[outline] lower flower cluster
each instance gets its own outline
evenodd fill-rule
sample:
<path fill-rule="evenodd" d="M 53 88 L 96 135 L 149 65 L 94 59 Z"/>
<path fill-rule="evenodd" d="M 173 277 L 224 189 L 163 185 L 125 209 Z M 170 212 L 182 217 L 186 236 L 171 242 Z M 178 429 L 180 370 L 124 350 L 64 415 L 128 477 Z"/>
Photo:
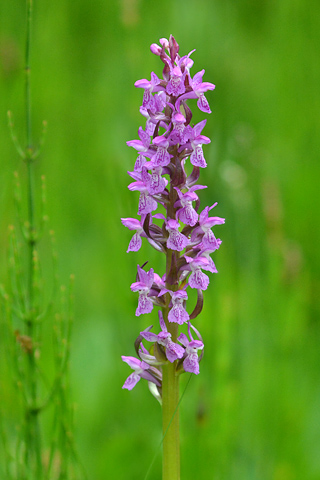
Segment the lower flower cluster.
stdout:
<path fill-rule="evenodd" d="M 139 191 L 138 214 L 140 218 L 121 218 L 123 225 L 135 232 L 129 243 L 127 253 L 140 251 L 143 237 L 156 250 L 166 255 L 166 272 L 161 278 L 151 267 L 149 271 L 138 265 L 136 281 L 131 285 L 131 290 L 139 294 L 136 315 L 149 314 L 155 306 L 159 307 L 160 333 L 151 332 L 152 326 L 141 332 L 135 343 L 138 358 L 123 356 L 123 360 L 134 370 L 124 383 L 123 388 L 131 390 L 141 378 L 146 379 L 152 392 L 157 398 L 161 399 L 162 367 L 168 362 L 175 363 L 176 375 L 184 372 L 199 373 L 199 364 L 203 355 L 204 345 L 199 332 L 191 322 L 200 314 L 203 304 L 203 293 L 208 287 L 210 279 L 205 272 L 218 273 L 211 256 L 221 245 L 221 240 L 214 235 L 212 228 L 225 222 L 224 218 L 208 215 L 217 204 L 205 207 L 199 214 L 200 202 L 197 192 L 208 187 L 197 184 L 201 169 L 207 166 L 202 146 L 210 143 L 210 139 L 202 134 L 206 119 L 193 126 L 191 110 L 187 104 L 188 99 L 198 99 L 197 106 L 202 112 L 212 113 L 204 93 L 215 88 L 213 84 L 202 81 L 204 69 L 191 77 L 190 70 L 193 64 L 190 54 L 179 57 L 179 46 L 172 35 L 169 40 L 161 38 L 160 45 L 152 44 L 150 50 L 164 62 L 163 79 L 151 72 L 151 82 L 145 79 L 137 81 L 135 86 L 144 89 L 142 105 L 140 111 L 146 119 L 145 129 L 138 127 L 139 140 L 132 140 L 126 143 L 139 152 L 133 171 L 128 173 L 133 180 L 128 187 L 132 191 Z M 197 300 L 192 312 L 187 308 L 188 288 L 197 290 Z M 179 333 L 178 328 L 185 325 L 187 333 Z M 143 345 L 143 341 L 151 343 L 148 349 Z"/>
<path fill-rule="evenodd" d="M 188 333 L 189 337 L 183 333 L 180 334 L 177 340 L 180 344 L 173 342 L 167 328 L 161 311 L 159 311 L 159 321 L 161 330 L 158 335 L 150 331 L 152 326 L 141 332 L 135 344 L 138 358 L 127 356 L 122 356 L 122 360 L 128 364 L 134 371 L 125 381 L 123 388 L 130 390 L 136 385 L 141 378 L 145 379 L 156 387 L 161 387 L 162 374 L 161 370 L 161 366 L 168 362 L 172 362 L 178 361 L 176 368 L 177 373 L 184 371 L 199 374 L 199 363 L 202 358 L 204 345 L 200 334 L 192 324 L 188 321 Z M 142 339 L 153 343 L 151 351 L 147 350 L 142 343 Z M 191 330 L 197 335 L 198 339 L 193 338 Z M 158 388 L 160 396 L 162 391 Z M 200 350 L 200 356 L 197 355 Z"/>

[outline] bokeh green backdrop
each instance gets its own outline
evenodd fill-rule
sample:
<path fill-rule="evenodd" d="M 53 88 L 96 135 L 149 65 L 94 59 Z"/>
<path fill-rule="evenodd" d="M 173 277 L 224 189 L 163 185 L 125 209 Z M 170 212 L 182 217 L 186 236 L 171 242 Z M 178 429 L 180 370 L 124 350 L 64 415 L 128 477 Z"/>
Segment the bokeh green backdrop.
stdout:
<path fill-rule="evenodd" d="M 127 170 L 132 169 L 136 154 L 124 142 L 137 137 L 142 92 L 132 86 L 137 79 L 150 77 L 151 69 L 160 76 L 163 64 L 149 52 L 149 45 L 173 33 L 184 54 L 195 48 L 193 73 L 205 68 L 205 81 L 216 83 L 216 91 L 207 94 L 212 110 L 204 133 L 213 140 L 205 149 L 208 165 L 200 180 L 210 187 L 200 194 L 202 206 L 219 201 L 216 214 L 226 218 L 226 224 L 215 229 L 224 242 L 214 257 L 220 274 L 214 275 L 205 296 L 204 311 L 197 321 L 206 345 L 200 376 L 192 379 L 181 408 L 182 479 L 228 480 L 318 480 L 320 476 L 320 429 L 319 210 L 319 140 L 320 74 L 319 53 L 320 27 L 318 2 L 295 0 L 272 1 L 190 0 L 153 2 L 134 0 L 57 0 L 53 2 L 35 0 L 32 57 L 33 118 L 35 137 L 40 134 L 42 119 L 48 120 L 48 136 L 36 169 L 47 176 L 50 225 L 56 232 L 62 282 L 66 282 L 70 272 L 76 274 L 76 312 L 71 365 L 74 400 L 76 404 L 76 442 L 90 479 L 143 479 L 161 437 L 161 410 L 142 382 L 130 393 L 120 389 L 130 370 L 120 359 L 121 354 L 134 355 L 133 341 L 139 331 L 155 321 L 154 315 L 134 317 L 137 298 L 128 288 L 134 280 L 136 265 L 147 260 L 162 274 L 161 258 L 145 244 L 139 253 L 125 254 L 130 235 L 118 219 L 136 214 L 138 193 L 129 193 Z M 5 277 L 7 226 L 13 222 L 12 173 L 17 169 L 25 175 L 8 134 L 6 110 L 13 110 L 19 137 L 23 135 L 23 63 L 25 11 L 24 0 L 13 0 L 0 3 L 0 180 L 1 282 Z M 150 478 L 160 479 L 161 462 L 159 457 Z M 197 112 L 196 122 L 204 117 Z"/>

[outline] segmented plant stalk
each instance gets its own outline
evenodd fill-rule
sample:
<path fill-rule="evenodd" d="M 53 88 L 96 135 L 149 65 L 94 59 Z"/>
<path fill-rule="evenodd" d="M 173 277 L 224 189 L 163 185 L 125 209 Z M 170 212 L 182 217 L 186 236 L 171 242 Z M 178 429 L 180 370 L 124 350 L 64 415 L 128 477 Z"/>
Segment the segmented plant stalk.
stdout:
<path fill-rule="evenodd" d="M 27 288 L 28 310 L 26 321 L 26 333 L 33 343 L 35 343 L 36 325 L 36 310 L 34 300 L 34 289 L 36 244 L 37 240 L 35 223 L 34 202 L 33 163 L 34 158 L 33 154 L 32 137 L 31 100 L 31 67 L 30 63 L 31 43 L 32 11 L 32 0 L 27 0 L 26 4 L 27 8 L 26 35 L 25 62 L 25 98 L 26 120 L 26 138 L 25 159 L 27 167 L 27 174 L 28 182 L 27 186 L 28 204 L 28 233 L 27 237 L 28 249 L 28 279 Z M 25 460 L 27 470 L 32 471 L 34 464 L 37 479 L 42 479 L 41 442 L 41 436 L 38 416 L 39 410 L 37 406 L 38 394 L 37 376 L 36 367 L 35 350 L 33 347 L 28 355 L 28 383 L 29 403 L 26 407 L 25 420 L 26 423 L 25 428 L 26 433 L 25 444 Z"/>
<path fill-rule="evenodd" d="M 6 320 L 5 329 L 9 341 L 4 343 L 4 349 L 8 359 L 8 365 L 21 407 L 22 420 L 16 429 L 16 442 L 7 441 L 9 437 L 2 423 L 0 430 L 6 457 L 6 471 L 10 473 L 7 480 L 79 480 L 87 477 L 75 449 L 72 435 L 73 425 L 73 407 L 71 403 L 68 376 L 71 333 L 73 318 L 73 274 L 70 278 L 70 286 L 68 291 L 61 286 L 61 306 L 57 305 L 56 292 L 57 281 L 56 268 L 56 256 L 54 246 L 52 253 L 53 280 L 51 297 L 47 299 L 39 261 L 38 247 L 47 219 L 45 212 L 46 196 L 44 177 L 41 177 L 41 202 L 38 215 L 36 215 L 36 196 L 34 180 L 34 161 L 37 157 L 44 140 L 46 122 L 43 122 L 43 135 L 36 149 L 32 135 L 31 80 L 30 58 L 31 54 L 32 0 L 26 0 L 27 13 L 25 55 L 25 125 L 26 131 L 25 146 L 21 148 L 15 132 L 12 113 L 8 112 L 10 133 L 16 150 L 25 163 L 27 176 L 26 199 L 27 222 L 23 221 L 22 197 L 18 173 L 15 173 L 15 198 L 19 223 L 25 244 L 21 246 L 16 234 L 14 226 L 10 226 L 9 271 L 9 284 L 8 293 L 4 287 L 0 286 L 0 295 L 5 306 Z M 42 322 L 51 315 L 53 307 L 55 308 L 52 334 L 54 353 L 55 378 L 50 381 L 42 367 L 41 348 L 45 342 L 42 333 Z M 42 413 L 52 406 L 53 422 L 50 438 L 42 439 L 41 425 Z M 51 230 L 50 236 L 54 241 L 54 235 Z M 10 443 L 15 453 L 10 452 Z"/>
<path fill-rule="evenodd" d="M 57 305 L 56 292 L 57 282 L 55 249 L 52 244 L 52 258 L 53 276 L 51 296 L 47 298 L 40 266 L 38 248 L 48 218 L 45 212 L 46 199 L 45 178 L 41 177 L 41 200 L 38 215 L 36 207 L 37 194 L 34 181 L 34 162 L 40 152 L 47 124 L 43 121 L 43 134 L 36 149 L 32 136 L 31 73 L 30 61 L 31 53 L 32 0 L 26 0 L 25 87 L 25 126 L 26 130 L 25 145 L 21 147 L 15 132 L 12 113 L 8 112 L 9 126 L 14 146 L 25 164 L 27 177 L 26 207 L 27 221 L 23 220 L 22 198 L 19 177 L 16 171 L 14 194 L 20 228 L 25 245 L 21 245 L 13 225 L 9 226 L 10 240 L 8 270 L 8 291 L 0 284 L 0 295 L 4 305 L 5 319 L 4 330 L 9 341 L 2 338 L 8 366 L 17 395 L 14 403 L 21 406 L 22 419 L 16 427 L 16 437 L 13 443 L 3 421 L 0 426 L 0 440 L 3 445 L 6 463 L 3 471 L 7 472 L 7 480 L 80 480 L 86 478 L 86 473 L 75 450 L 73 438 L 73 407 L 71 403 L 68 375 L 71 334 L 73 319 L 73 275 L 70 276 L 70 286 L 67 293 L 65 287 L 61 287 L 61 306 Z M 42 324 L 52 313 L 55 307 L 52 336 L 53 342 L 53 360 L 55 368 L 55 377 L 51 381 L 42 367 L 41 353 L 45 340 L 42 334 Z M 41 425 L 44 411 L 51 407 L 53 411 L 53 423 L 50 438 L 46 437 L 42 439 Z M 49 235 L 54 243 L 54 234 L 52 230 Z"/>

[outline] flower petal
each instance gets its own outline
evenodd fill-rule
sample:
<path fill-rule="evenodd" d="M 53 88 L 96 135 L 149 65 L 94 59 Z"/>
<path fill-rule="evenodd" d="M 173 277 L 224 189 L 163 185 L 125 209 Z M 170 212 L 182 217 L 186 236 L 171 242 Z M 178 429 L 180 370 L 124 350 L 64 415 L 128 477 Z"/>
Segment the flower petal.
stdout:
<path fill-rule="evenodd" d="M 135 372 L 133 372 L 126 380 L 123 386 L 121 387 L 124 389 L 132 390 L 134 387 L 139 381 L 141 377 Z"/>

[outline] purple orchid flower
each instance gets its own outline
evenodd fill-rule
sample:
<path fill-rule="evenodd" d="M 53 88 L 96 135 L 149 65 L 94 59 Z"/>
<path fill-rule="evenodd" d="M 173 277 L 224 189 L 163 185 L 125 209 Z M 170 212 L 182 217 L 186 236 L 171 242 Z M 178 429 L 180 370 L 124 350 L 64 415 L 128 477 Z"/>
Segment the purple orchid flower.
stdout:
<path fill-rule="evenodd" d="M 132 390 L 142 377 L 148 381 L 148 382 L 152 382 L 158 386 L 162 386 L 161 385 L 160 381 L 147 371 L 150 370 L 150 366 L 145 362 L 138 359 L 134 357 L 128 356 L 121 356 L 122 360 L 128 364 L 134 371 L 126 380 L 122 388 L 125 389 Z"/>
<path fill-rule="evenodd" d="M 165 178 L 161 176 L 163 170 L 161 166 L 154 167 L 151 161 L 145 163 L 142 167 L 140 172 L 135 171 L 133 172 L 128 172 L 129 175 L 137 181 L 129 185 L 130 189 L 139 189 L 144 190 L 143 186 L 147 190 L 150 195 L 158 194 L 163 192 L 168 182 Z M 148 169 L 151 170 L 151 174 L 148 173 Z"/>
<path fill-rule="evenodd" d="M 205 346 L 201 340 L 194 340 L 192 336 L 190 326 L 197 332 L 197 330 L 192 326 L 189 321 L 188 329 L 188 333 L 190 338 L 190 342 L 187 336 L 183 333 L 178 337 L 178 341 L 185 347 L 185 354 L 186 356 L 183 362 L 184 371 L 196 374 L 196 375 L 200 373 L 199 367 L 199 363 L 198 350 L 202 350 Z"/>
<path fill-rule="evenodd" d="M 166 120 L 166 116 L 162 112 L 166 104 L 166 95 L 164 91 L 161 91 L 154 96 L 155 112 L 153 112 L 144 107 L 140 107 L 140 112 L 146 119 L 146 126 L 145 130 L 148 135 L 153 136 L 157 122 L 160 121 L 160 125 L 164 127 L 163 121 Z"/>
<path fill-rule="evenodd" d="M 180 59 L 178 62 L 180 68 L 185 69 L 189 73 L 191 67 L 193 66 L 194 62 L 190 57 L 191 54 L 197 50 L 193 49 L 186 55 L 180 58 Z"/>
<path fill-rule="evenodd" d="M 193 226 L 197 223 L 198 219 L 198 215 L 191 203 L 198 200 L 198 196 L 194 193 L 195 190 L 204 189 L 208 187 L 200 185 L 195 185 L 189 189 L 186 193 L 182 193 L 178 187 L 175 187 L 179 197 L 179 199 L 174 205 L 175 208 L 180 206 L 176 213 L 176 217 L 181 221 L 187 225 Z"/>
<path fill-rule="evenodd" d="M 131 284 L 131 290 L 135 292 L 138 291 L 139 293 L 138 306 L 136 310 L 136 316 L 140 316 L 142 314 L 151 312 L 153 308 L 153 304 L 152 300 L 148 296 L 148 295 L 152 287 L 154 280 L 154 270 L 151 268 L 148 272 L 144 271 L 139 265 L 137 266 L 138 272 L 139 281 Z"/>
<path fill-rule="evenodd" d="M 188 264 L 181 269 L 184 270 L 191 271 L 191 274 L 188 280 L 188 285 L 192 288 L 203 290 L 206 290 L 210 282 L 208 276 L 203 273 L 201 269 L 207 270 L 211 269 L 210 263 L 206 257 L 200 257 L 192 258 L 186 255 L 185 254 L 185 258 L 187 263 Z M 215 271 L 211 273 L 218 273 Z"/>
<path fill-rule="evenodd" d="M 184 132 L 186 128 L 185 125 L 186 119 L 181 112 L 176 112 L 175 110 L 172 116 L 172 122 L 173 128 L 168 138 L 170 145 L 175 145 L 179 143 L 182 144 L 187 142 L 187 139 L 185 137 Z M 174 108 L 172 104 L 172 109 L 174 110 Z M 168 103 L 169 107 L 171 104 Z"/>
<path fill-rule="evenodd" d="M 173 68 L 170 64 L 170 79 L 167 85 L 166 90 L 166 91 L 168 95 L 172 95 L 176 97 L 179 95 L 183 94 L 185 91 L 185 84 L 184 84 L 186 72 L 182 73 L 182 72 L 179 66 L 174 66 Z"/>
<path fill-rule="evenodd" d="M 158 205 L 157 204 L 156 200 L 150 195 L 148 188 L 142 181 L 138 181 L 132 183 L 128 186 L 129 190 L 133 191 L 137 190 L 140 191 L 139 203 L 138 210 L 138 214 L 141 215 L 150 213 L 155 210 L 156 210 Z"/>
<path fill-rule="evenodd" d="M 151 174 L 148 174 L 147 186 L 150 194 L 158 194 L 163 192 L 166 187 L 168 183 L 168 180 L 161 176 L 163 170 L 161 166 L 156 166 L 158 167 L 151 168 Z M 152 162 L 149 163 L 152 165 Z"/>
<path fill-rule="evenodd" d="M 164 135 L 159 135 L 161 136 L 158 136 L 153 139 L 153 145 L 157 146 L 156 154 L 155 152 L 151 159 L 153 165 L 156 166 L 160 166 L 164 167 L 168 165 L 172 156 L 168 153 L 167 149 L 169 145 L 169 141 L 168 140 Z"/>
<path fill-rule="evenodd" d="M 151 72 L 151 81 L 144 79 L 139 80 L 134 83 L 137 88 L 143 88 L 144 90 L 143 100 L 142 107 L 146 109 L 149 109 L 154 112 L 156 109 L 155 100 L 151 92 L 157 92 L 165 89 L 160 84 L 160 80 L 154 72 Z"/>
<path fill-rule="evenodd" d="M 140 113 L 146 118 L 146 122 L 145 131 L 149 136 L 153 136 L 153 135 L 155 131 L 156 124 L 152 121 L 151 117 L 149 114 L 148 110 L 142 107 L 140 107 Z"/>
<path fill-rule="evenodd" d="M 204 94 L 206 91 L 215 89 L 215 85 L 211 83 L 207 82 L 202 82 L 202 78 L 205 72 L 204 68 L 203 70 L 194 75 L 193 79 L 191 81 L 191 86 L 195 95 L 198 97 L 197 105 L 200 110 L 206 113 L 211 113 L 210 107 L 208 102 Z"/>
<path fill-rule="evenodd" d="M 220 239 L 215 239 L 215 245 L 213 249 L 210 245 L 210 247 L 203 247 L 203 246 L 202 242 L 199 246 L 201 249 L 199 253 L 196 258 L 199 257 L 203 257 L 207 259 L 208 263 L 206 267 L 201 267 L 213 273 L 218 273 L 217 269 L 210 255 L 212 253 L 219 248 L 222 242 Z"/>
<path fill-rule="evenodd" d="M 139 152 L 144 152 L 144 153 L 148 152 L 151 140 L 150 141 L 150 136 L 145 132 L 141 126 L 140 126 L 138 130 L 138 133 L 140 140 L 133 140 L 126 142 L 128 146 L 130 146 L 134 148 Z"/>
<path fill-rule="evenodd" d="M 145 166 L 142 165 L 141 172 L 133 171 L 135 172 L 128 172 L 129 175 L 136 180 L 136 181 L 129 184 L 128 189 L 131 191 L 140 191 L 139 203 L 138 210 L 138 214 L 141 215 L 147 214 L 157 209 L 157 202 L 152 196 L 150 190 L 150 177 Z M 165 179 L 163 184 L 165 189 L 166 182 Z"/>
<path fill-rule="evenodd" d="M 166 356 L 168 360 L 172 363 L 176 360 L 182 358 L 184 354 L 184 349 L 179 345 L 175 343 L 171 340 L 171 335 L 168 331 L 164 321 L 163 316 L 161 311 L 159 311 L 159 321 L 161 329 L 161 332 L 157 335 L 149 331 L 151 327 L 149 327 L 144 331 L 140 333 L 143 338 L 150 342 L 155 342 L 165 347 L 166 351 Z"/>
<path fill-rule="evenodd" d="M 215 85 L 211 83 L 207 82 L 202 82 L 202 78 L 206 70 L 202 70 L 195 74 L 193 78 L 189 77 L 189 81 L 192 91 L 185 93 L 177 99 L 176 105 L 176 109 L 179 111 L 180 106 L 180 102 L 189 98 L 191 99 L 198 98 L 197 105 L 200 110 L 206 113 L 210 114 L 211 112 L 209 104 L 204 94 L 206 91 L 215 89 Z"/>
<path fill-rule="evenodd" d="M 127 251 L 127 253 L 131 251 L 138 251 L 141 247 L 142 243 L 141 236 L 147 237 L 146 236 L 144 232 L 143 226 L 145 219 L 146 215 L 143 215 L 140 221 L 136 219 L 132 218 L 121 218 L 121 220 L 122 224 L 131 230 L 136 230 L 136 233 L 135 233 L 130 241 Z"/>
<path fill-rule="evenodd" d="M 168 317 L 168 321 L 172 323 L 177 323 L 181 325 L 189 320 L 189 315 L 185 309 L 183 305 L 188 298 L 188 296 L 185 290 L 181 290 L 173 291 L 163 288 L 160 292 L 158 296 L 161 296 L 166 293 L 170 293 L 172 300 L 172 307 L 169 312 Z"/>
<path fill-rule="evenodd" d="M 192 165 L 204 168 L 207 166 L 203 153 L 202 144 L 207 144 L 211 142 L 209 138 L 201 134 L 201 132 L 204 127 L 206 123 L 206 119 L 197 124 L 193 127 L 192 132 L 190 136 L 189 141 L 193 150 L 190 156 L 190 161 Z"/>
<path fill-rule="evenodd" d="M 155 200 L 151 197 L 147 188 L 142 188 L 140 191 L 139 203 L 138 210 L 138 214 L 140 215 L 150 213 L 153 211 L 157 209 L 157 204 Z"/>
<path fill-rule="evenodd" d="M 127 145 L 132 147 L 139 152 L 139 154 L 135 162 L 134 171 L 140 172 L 142 168 L 146 161 L 146 157 L 152 157 L 154 153 L 149 147 L 151 142 L 149 133 L 145 131 L 139 126 L 138 133 L 140 140 L 132 140 L 127 142 Z"/>
<path fill-rule="evenodd" d="M 172 299 L 172 307 L 169 312 L 168 317 L 169 322 L 177 323 L 181 325 L 190 319 L 189 315 L 182 304 L 189 298 L 185 290 L 179 290 L 175 292 L 168 291 L 171 295 Z"/>
<path fill-rule="evenodd" d="M 191 239 L 191 243 L 198 242 L 201 236 L 202 244 L 202 248 L 213 251 L 219 248 L 220 244 L 219 245 L 216 238 L 211 230 L 212 227 L 216 225 L 220 225 L 225 223 L 225 219 L 220 217 L 209 217 L 208 215 L 209 211 L 215 207 L 218 203 L 214 203 L 211 207 L 207 207 L 200 213 L 199 218 L 199 226 L 192 232 Z"/>
<path fill-rule="evenodd" d="M 134 167 L 134 171 L 137 172 L 141 172 L 144 165 L 146 164 L 147 160 L 145 156 L 141 154 L 139 154 L 136 160 Z"/>
<path fill-rule="evenodd" d="M 216 238 L 211 229 L 207 230 L 205 234 L 203 235 L 201 244 L 200 245 L 201 251 L 210 251 L 210 253 L 214 252 L 216 250 L 220 247 L 221 243 L 221 240 Z"/>
<path fill-rule="evenodd" d="M 166 276 L 164 273 L 163 277 L 161 277 L 156 273 L 154 273 L 154 282 L 159 289 L 160 291 L 165 285 Z"/>
<path fill-rule="evenodd" d="M 167 240 L 167 248 L 178 251 L 182 251 L 190 242 L 190 240 L 178 230 L 180 226 L 178 221 L 173 219 L 166 220 L 163 214 L 159 213 L 154 215 L 153 214 L 153 218 L 158 218 L 163 219 L 166 225 L 165 229 L 169 232 L 169 236 Z"/>
<path fill-rule="evenodd" d="M 173 219 L 168 219 L 166 225 L 166 229 L 169 233 L 169 237 L 167 241 L 167 248 L 178 251 L 182 251 L 189 243 L 190 242 L 188 238 L 180 232 L 179 233 L 179 228 L 180 226 L 178 221 Z"/>

